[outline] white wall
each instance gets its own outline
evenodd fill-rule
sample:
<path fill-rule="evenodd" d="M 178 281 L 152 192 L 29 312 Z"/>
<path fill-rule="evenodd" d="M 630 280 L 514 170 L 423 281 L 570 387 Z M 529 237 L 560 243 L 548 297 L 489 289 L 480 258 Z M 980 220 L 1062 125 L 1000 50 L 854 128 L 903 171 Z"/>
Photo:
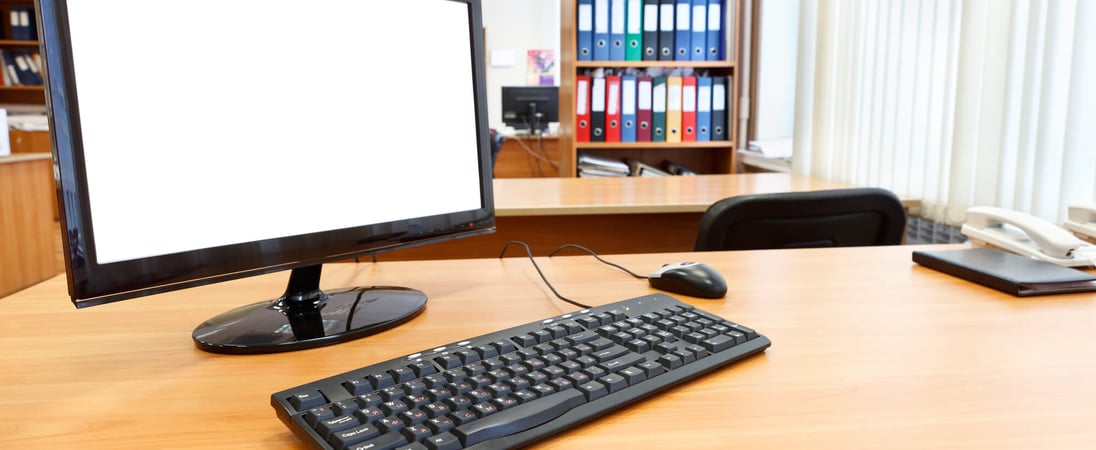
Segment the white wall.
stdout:
<path fill-rule="evenodd" d="M 551 49 L 555 51 L 556 59 L 556 84 L 559 84 L 559 71 L 560 15 L 559 0 L 482 0 L 483 21 L 486 32 L 488 104 L 490 126 L 494 128 L 503 128 L 501 113 L 501 86 L 526 85 L 526 55 L 528 50 L 537 49 Z M 492 64 L 492 55 L 503 56 L 508 53 L 513 55 L 513 64 L 509 66 L 497 66 Z"/>

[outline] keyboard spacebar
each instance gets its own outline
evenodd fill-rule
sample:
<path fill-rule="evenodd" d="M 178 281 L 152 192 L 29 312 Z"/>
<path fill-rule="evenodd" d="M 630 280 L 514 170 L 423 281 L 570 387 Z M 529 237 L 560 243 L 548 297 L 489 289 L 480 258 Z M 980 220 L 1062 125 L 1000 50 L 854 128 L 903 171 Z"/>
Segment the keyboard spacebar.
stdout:
<path fill-rule="evenodd" d="M 586 402 L 584 395 L 578 389 L 567 389 L 567 390 L 532 401 L 471 422 L 456 428 L 454 432 L 461 440 L 464 446 L 470 446 L 488 440 L 515 434 L 545 423 L 562 415 L 571 409 Z"/>

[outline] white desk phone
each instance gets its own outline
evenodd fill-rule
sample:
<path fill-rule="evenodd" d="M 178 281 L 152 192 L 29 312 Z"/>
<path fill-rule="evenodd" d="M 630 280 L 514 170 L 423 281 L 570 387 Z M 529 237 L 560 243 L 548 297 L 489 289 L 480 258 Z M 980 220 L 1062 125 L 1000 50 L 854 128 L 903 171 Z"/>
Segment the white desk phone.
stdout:
<path fill-rule="evenodd" d="M 1041 218 L 1021 212 L 995 207 L 970 207 L 967 211 L 966 223 L 961 227 L 961 232 L 968 237 L 975 246 L 989 246 L 1064 266 L 1075 267 L 1089 267 L 1096 266 L 1096 246 L 1079 238 L 1069 231 Z M 1079 234 L 1096 238 L 1096 209 L 1084 207 L 1070 208 L 1070 219 L 1066 226 Z"/>
<path fill-rule="evenodd" d="M 1096 203 L 1089 204 L 1069 206 L 1068 211 L 1068 218 L 1063 226 L 1082 239 L 1096 244 Z"/>

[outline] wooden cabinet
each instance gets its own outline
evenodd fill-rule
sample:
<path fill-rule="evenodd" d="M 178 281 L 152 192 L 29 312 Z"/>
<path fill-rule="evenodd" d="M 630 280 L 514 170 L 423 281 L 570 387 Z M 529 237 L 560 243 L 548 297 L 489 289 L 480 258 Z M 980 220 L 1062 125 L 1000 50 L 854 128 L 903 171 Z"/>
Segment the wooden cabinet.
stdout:
<path fill-rule="evenodd" d="M 735 144 L 738 115 L 737 99 L 738 95 L 738 62 L 742 12 L 741 0 L 723 0 L 721 11 L 721 32 L 723 36 L 722 58 L 714 61 L 578 61 L 578 0 L 561 0 L 561 74 L 559 108 L 561 125 L 560 142 L 561 153 L 560 174 L 565 177 L 577 176 L 578 153 L 618 160 L 629 158 L 657 167 L 668 160 L 702 174 L 734 173 L 735 169 Z M 576 77 L 591 71 L 602 69 L 620 72 L 630 69 L 649 70 L 655 68 L 667 72 L 677 69 L 691 69 L 694 73 L 727 78 L 725 123 L 727 139 L 704 142 L 581 142 L 576 139 Z"/>
<path fill-rule="evenodd" d="M 21 25 L 13 21 L 13 10 L 15 20 L 23 19 L 27 21 L 26 26 L 31 30 L 37 30 L 37 26 L 34 16 L 34 0 L 0 0 L 0 19 L 3 25 L 0 29 L 0 47 L 8 56 L 13 58 L 17 55 L 22 55 L 26 64 L 35 64 L 40 68 L 40 62 L 29 61 L 25 59 L 34 58 L 39 52 L 39 42 L 34 39 L 27 39 L 16 30 Z M 9 82 L 0 84 L 0 104 L 18 104 L 45 105 L 44 87 L 40 84 L 34 84 L 24 83 L 20 85 L 10 82 L 11 74 L 6 72 L 5 77 Z M 38 70 L 39 76 L 44 76 L 43 70 Z M 34 31 L 35 37 L 38 32 Z"/>

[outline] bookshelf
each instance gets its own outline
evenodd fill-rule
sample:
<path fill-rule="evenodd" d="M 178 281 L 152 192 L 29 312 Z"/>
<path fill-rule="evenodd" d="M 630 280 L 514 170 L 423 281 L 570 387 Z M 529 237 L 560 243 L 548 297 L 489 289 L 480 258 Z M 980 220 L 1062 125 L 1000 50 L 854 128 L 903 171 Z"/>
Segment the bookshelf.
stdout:
<path fill-rule="evenodd" d="M 721 30 L 723 37 L 722 58 L 714 61 L 578 61 L 578 41 L 577 18 L 578 0 L 561 0 L 560 93 L 560 146 L 561 152 L 560 177 L 576 177 L 579 152 L 594 156 L 621 160 L 631 158 L 656 167 L 660 167 L 665 159 L 703 174 L 716 174 L 733 173 L 735 169 L 735 141 L 737 137 L 738 107 L 737 103 L 739 78 L 737 59 L 741 52 L 739 48 L 742 16 L 742 0 L 723 0 Z M 696 73 L 705 72 L 711 76 L 729 77 L 726 102 L 726 121 L 727 139 L 702 142 L 581 142 L 576 138 L 576 77 L 599 68 L 610 69 L 618 72 L 628 69 L 647 70 L 657 68 L 667 72 L 679 68 L 692 68 Z"/>
<path fill-rule="evenodd" d="M 39 52 L 39 44 L 38 40 L 13 39 L 13 27 L 11 13 L 13 9 L 22 8 L 28 8 L 32 13 L 29 18 L 29 25 L 33 30 L 37 29 L 33 13 L 35 5 L 33 0 L 0 0 L 0 21 L 2 25 L 0 29 L 0 49 L 10 53 L 15 52 L 26 52 L 26 54 L 35 54 Z M 42 85 L 8 85 L 0 82 L 0 104 L 14 104 L 45 105 L 44 89 Z"/>

